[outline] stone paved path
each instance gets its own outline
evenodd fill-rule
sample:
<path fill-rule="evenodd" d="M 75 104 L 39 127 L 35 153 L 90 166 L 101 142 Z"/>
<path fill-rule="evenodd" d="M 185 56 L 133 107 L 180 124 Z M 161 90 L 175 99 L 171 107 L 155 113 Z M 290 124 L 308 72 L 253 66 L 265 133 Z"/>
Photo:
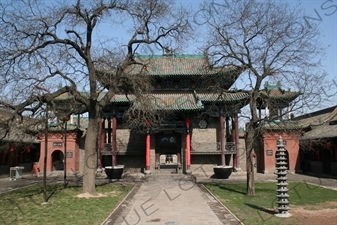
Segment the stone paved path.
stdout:
<path fill-rule="evenodd" d="M 219 225 L 223 224 L 236 225 L 241 224 L 235 216 L 233 215 L 201 186 L 195 182 L 193 176 L 185 175 L 166 175 L 164 176 L 153 176 L 146 182 L 137 184 L 134 190 L 128 197 L 107 219 L 103 224 L 106 225 L 141 225 L 145 224 L 162 225 L 210 225 Z"/>

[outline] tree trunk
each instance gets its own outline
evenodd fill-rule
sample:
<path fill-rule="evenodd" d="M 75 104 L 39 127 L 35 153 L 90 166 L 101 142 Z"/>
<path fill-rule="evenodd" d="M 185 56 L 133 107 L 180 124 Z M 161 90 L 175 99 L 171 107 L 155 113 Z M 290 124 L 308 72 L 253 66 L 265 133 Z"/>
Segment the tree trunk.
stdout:
<path fill-rule="evenodd" d="M 255 132 L 254 127 L 251 122 L 250 124 L 249 122 L 246 135 L 246 152 L 247 172 L 247 187 L 246 194 L 250 196 L 254 196 L 255 194 L 254 172 L 254 163 L 253 152 L 255 137 Z"/>
<path fill-rule="evenodd" d="M 91 195 L 97 195 L 95 187 L 95 178 L 97 167 L 97 153 L 96 149 L 97 145 L 98 123 L 98 119 L 94 116 L 90 116 L 89 114 L 89 122 L 86 134 L 85 143 L 85 154 L 84 161 L 83 182 L 83 193 L 87 193 Z"/>

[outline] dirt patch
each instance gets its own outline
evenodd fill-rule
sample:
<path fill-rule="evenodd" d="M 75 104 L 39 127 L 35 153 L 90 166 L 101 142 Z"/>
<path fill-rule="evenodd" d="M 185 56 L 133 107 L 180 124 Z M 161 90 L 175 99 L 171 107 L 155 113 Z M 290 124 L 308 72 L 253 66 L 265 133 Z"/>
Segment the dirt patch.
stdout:
<path fill-rule="evenodd" d="M 296 207 L 289 211 L 292 215 L 298 222 L 295 224 L 302 225 L 315 225 L 319 224 L 330 225 L 335 225 L 337 220 L 337 202 L 327 202 L 325 203 L 316 205 L 304 208 L 305 207 Z"/>
<path fill-rule="evenodd" d="M 84 193 L 77 195 L 77 197 L 82 198 L 88 198 L 86 199 L 91 198 L 106 197 L 106 195 L 98 193 L 96 194 L 98 195 L 92 195 L 88 193 Z"/>
<path fill-rule="evenodd" d="M 121 194 L 121 192 L 119 191 L 114 191 L 106 193 L 106 195 L 110 196 L 111 197 L 115 197 Z"/>

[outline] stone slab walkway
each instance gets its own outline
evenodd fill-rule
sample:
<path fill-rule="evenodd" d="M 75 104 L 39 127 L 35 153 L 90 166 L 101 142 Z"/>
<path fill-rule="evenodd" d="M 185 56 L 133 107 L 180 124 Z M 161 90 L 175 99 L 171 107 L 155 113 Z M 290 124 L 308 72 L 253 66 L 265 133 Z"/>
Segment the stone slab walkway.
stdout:
<path fill-rule="evenodd" d="M 151 176 L 149 180 L 142 183 L 138 183 L 131 193 L 116 210 L 111 213 L 107 220 L 102 223 L 105 225 L 141 225 L 145 224 L 158 225 L 189 225 L 193 224 L 198 225 L 222 225 L 220 224 L 237 225 L 242 223 L 233 215 L 220 203 L 201 185 L 196 183 L 194 176 L 184 175 L 166 175 L 164 176 Z"/>

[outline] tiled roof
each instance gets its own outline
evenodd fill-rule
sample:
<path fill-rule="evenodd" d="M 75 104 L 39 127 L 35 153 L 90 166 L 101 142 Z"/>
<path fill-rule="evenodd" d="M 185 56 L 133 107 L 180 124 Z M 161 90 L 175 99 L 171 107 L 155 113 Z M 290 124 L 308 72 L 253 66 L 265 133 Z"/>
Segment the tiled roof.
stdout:
<path fill-rule="evenodd" d="M 183 110 L 199 110 L 203 109 L 203 106 L 201 102 L 197 100 L 194 94 L 192 93 L 167 93 L 163 94 L 151 94 L 147 96 L 151 101 L 155 110 L 161 110 L 178 111 Z M 136 103 L 135 107 L 137 107 L 137 99 L 136 101 L 135 99 Z"/>
<path fill-rule="evenodd" d="M 249 93 L 245 92 L 225 92 L 221 94 L 213 93 L 201 93 L 199 92 L 195 95 L 203 102 L 215 102 L 230 103 L 247 100 L 249 97 Z"/>
<path fill-rule="evenodd" d="M 267 81 L 264 85 L 264 89 L 259 91 L 259 95 L 257 101 L 259 105 L 258 107 L 263 108 L 265 107 L 265 103 L 268 102 L 268 104 L 275 104 L 279 106 L 280 107 L 285 107 L 291 102 L 297 98 L 297 97 L 302 94 L 300 92 L 287 90 L 282 89 L 281 83 L 279 82 L 278 81 L 276 85 L 270 85 Z"/>
<path fill-rule="evenodd" d="M 263 98 L 268 98 L 276 100 L 281 100 L 290 101 L 288 102 L 292 101 L 297 98 L 300 94 L 300 92 L 290 91 L 285 91 L 278 89 L 275 90 L 267 91 L 264 90 L 260 91 L 260 96 Z"/>
<path fill-rule="evenodd" d="M 330 114 L 325 117 L 324 117 L 323 121 L 326 122 L 333 120 L 337 118 L 337 106 Z"/>
<path fill-rule="evenodd" d="M 249 96 L 249 92 L 228 92 L 220 94 L 199 92 L 189 92 L 179 93 L 174 92 L 170 93 L 160 93 L 148 94 L 147 97 L 151 99 L 153 105 L 156 110 L 198 110 L 203 109 L 203 102 L 207 103 L 211 102 L 226 103 L 228 104 L 232 103 L 236 103 L 248 100 Z M 136 97 L 134 95 L 116 94 L 111 100 L 111 102 L 116 104 L 137 103 Z M 72 97 L 66 93 L 59 98 L 62 99 L 68 99 Z M 99 98 L 102 98 L 105 93 L 101 93 Z"/>
<path fill-rule="evenodd" d="M 294 118 L 304 127 L 317 126 L 322 125 L 331 121 L 337 119 L 337 107 L 335 106 L 328 109 L 330 109 L 329 111 L 323 110 L 318 111 L 318 113 L 315 112 L 311 113 L 301 116 Z"/>
<path fill-rule="evenodd" d="M 63 93 L 56 98 L 54 99 L 57 100 L 68 100 L 73 99 L 73 96 L 68 92 L 64 93 Z M 98 96 L 98 100 L 102 99 L 105 96 L 106 92 L 100 92 Z M 81 94 L 80 92 L 81 96 L 86 97 L 84 98 L 89 98 L 89 92 L 81 92 Z"/>
<path fill-rule="evenodd" d="M 248 99 L 249 95 L 247 92 L 224 93 L 220 96 L 213 93 L 198 93 L 187 92 L 185 93 L 163 93 L 151 94 L 146 97 L 150 98 L 156 110 L 196 110 L 203 109 L 203 102 L 214 102 L 227 103 L 227 104 L 240 102 Z M 120 103 L 126 103 L 131 101 L 137 101 L 134 96 L 130 95 L 129 97 L 130 101 L 126 97 L 125 95 L 115 95 L 114 99 L 111 100 L 111 102 Z"/>
<path fill-rule="evenodd" d="M 194 94 L 190 93 L 185 93 L 183 94 L 158 94 L 154 95 L 154 103 L 157 109 L 162 110 L 160 109 L 167 110 L 194 110 L 203 109 L 203 106 L 201 102 L 196 99 Z"/>
<path fill-rule="evenodd" d="M 276 120 L 278 121 L 269 121 L 262 124 L 262 128 L 266 130 L 298 130 L 304 128 L 297 122 L 299 121 L 287 121 L 279 120 L 281 121 Z"/>
<path fill-rule="evenodd" d="M 63 132 L 64 128 L 62 123 L 58 124 L 54 123 L 56 124 L 49 124 L 48 128 L 48 132 L 56 131 L 60 131 L 62 130 Z M 81 129 L 75 124 L 71 124 L 67 122 L 67 130 L 68 132 L 72 131 L 76 131 Z M 41 131 L 45 129 L 45 127 L 44 126 L 40 126 L 40 129 Z"/>
<path fill-rule="evenodd" d="M 17 129 L 13 128 L 15 129 L 12 129 L 7 133 L 3 131 L 0 131 L 0 134 L 2 138 L 1 141 L 4 141 L 16 143 L 39 143 L 39 141 L 36 137 L 36 136 L 29 134 L 26 133 L 21 130 Z"/>
<path fill-rule="evenodd" d="M 238 67 L 218 68 L 212 69 L 209 64 L 208 59 L 203 55 L 171 55 L 167 56 L 163 55 L 153 55 L 149 56 L 139 56 L 135 58 L 136 62 L 142 63 L 143 65 L 134 64 L 128 67 L 126 71 L 127 73 L 136 74 L 142 73 L 147 75 L 160 76 L 193 75 L 211 75 L 213 74 L 235 72 L 240 69 Z"/>
<path fill-rule="evenodd" d="M 239 91 L 237 92 L 224 92 L 221 94 L 217 93 L 205 92 L 196 92 L 195 95 L 185 93 L 183 94 L 176 93 L 166 94 L 168 93 L 160 94 L 150 94 L 149 97 L 153 98 L 154 103 L 157 109 L 161 109 L 182 110 L 186 106 L 185 110 L 197 109 L 198 107 L 196 102 L 194 107 L 190 104 L 186 104 L 189 102 L 195 102 L 199 101 L 207 103 L 211 102 L 224 103 L 228 104 L 241 102 L 248 101 L 249 97 L 249 91 Z M 266 92 L 261 90 L 260 94 L 263 99 L 269 99 L 274 100 L 281 99 L 281 103 L 282 101 L 289 102 L 295 99 L 299 94 L 298 92 L 285 92 L 274 90 L 266 94 Z M 135 101 L 135 96 L 133 95 L 116 94 L 110 101 L 117 104 L 120 103 L 126 103 Z M 56 99 L 63 100 L 71 99 L 70 93 L 65 93 L 61 95 Z M 102 91 L 99 95 L 99 99 L 103 98 L 106 93 Z M 184 104 L 182 104 L 182 101 L 188 101 Z M 173 102 L 172 104 L 168 104 L 169 102 Z M 82 96 L 85 96 L 84 92 Z M 194 96 L 190 97 L 187 96 Z"/>
<path fill-rule="evenodd" d="M 3 141 L 17 143 L 39 143 L 38 139 L 37 139 L 35 134 L 34 136 L 34 130 L 39 122 L 39 120 L 31 118 L 27 116 L 23 116 L 22 118 L 18 119 L 15 118 L 16 114 L 14 111 L 6 110 L 0 110 L 0 127 L 1 125 L 0 132 L 0 141 Z M 10 121 L 12 122 L 9 126 L 8 122 Z M 1 148 L 0 151 L 1 153 Z"/>
<path fill-rule="evenodd" d="M 289 103 L 295 100 L 302 93 L 298 92 L 286 91 L 279 89 L 275 89 L 273 90 L 268 91 L 264 90 L 261 90 L 257 99 L 257 107 L 260 108 L 265 108 L 267 103 L 271 109 L 272 107 L 283 108 L 288 107 Z"/>
<path fill-rule="evenodd" d="M 330 138 L 337 137 L 337 125 L 330 125 L 327 123 L 324 124 L 319 126 L 313 127 L 312 127 L 313 129 L 305 133 L 304 134 L 301 138 L 302 140 L 311 139 L 315 139 Z"/>
<path fill-rule="evenodd" d="M 111 102 L 118 103 L 124 103 L 133 102 L 135 100 L 135 96 L 133 95 L 127 95 L 127 96 L 124 94 L 116 94 L 116 96 L 115 94 L 111 100 Z"/>
<path fill-rule="evenodd" d="M 66 100 L 73 99 L 73 96 L 68 92 L 64 93 L 63 93 L 56 98 L 54 99 L 57 100 Z"/>
<path fill-rule="evenodd" d="M 336 120 L 337 116 L 337 106 L 333 106 L 336 108 L 329 108 L 329 112 L 326 112 L 326 110 L 322 110 L 317 113 L 315 112 L 312 113 L 299 119 L 298 122 L 304 127 L 311 129 L 311 130 L 306 132 L 301 138 L 303 140 L 311 139 L 315 139 L 330 138 L 337 137 L 337 125 L 329 125 L 330 122 Z"/>

